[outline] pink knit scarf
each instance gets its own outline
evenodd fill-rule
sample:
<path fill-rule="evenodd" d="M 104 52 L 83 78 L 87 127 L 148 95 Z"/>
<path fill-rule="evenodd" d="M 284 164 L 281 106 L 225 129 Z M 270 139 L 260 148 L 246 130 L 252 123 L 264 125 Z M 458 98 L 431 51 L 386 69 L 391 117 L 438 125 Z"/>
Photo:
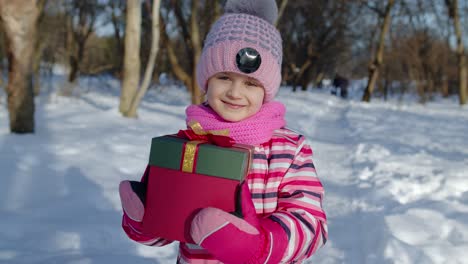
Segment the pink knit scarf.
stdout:
<path fill-rule="evenodd" d="M 223 119 L 207 105 L 191 105 L 186 108 L 186 121 L 188 125 L 191 122 L 196 121 L 200 123 L 204 130 L 216 130 L 229 129 L 229 136 L 234 139 L 237 143 L 253 145 L 257 145 L 266 142 L 271 139 L 274 131 L 286 125 L 284 117 L 285 113 L 285 108 L 283 104 L 277 101 L 273 101 L 264 104 L 256 114 L 246 119 L 236 122 L 230 122 Z"/>

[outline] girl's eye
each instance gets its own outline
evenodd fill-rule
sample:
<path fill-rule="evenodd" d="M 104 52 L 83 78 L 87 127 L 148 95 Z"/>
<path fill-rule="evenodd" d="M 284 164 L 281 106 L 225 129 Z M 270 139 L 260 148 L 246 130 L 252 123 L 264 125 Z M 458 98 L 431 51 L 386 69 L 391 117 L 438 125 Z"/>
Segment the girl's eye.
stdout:
<path fill-rule="evenodd" d="M 259 85 L 257 83 L 249 81 L 247 81 L 246 84 L 247 86 L 258 87 Z"/>

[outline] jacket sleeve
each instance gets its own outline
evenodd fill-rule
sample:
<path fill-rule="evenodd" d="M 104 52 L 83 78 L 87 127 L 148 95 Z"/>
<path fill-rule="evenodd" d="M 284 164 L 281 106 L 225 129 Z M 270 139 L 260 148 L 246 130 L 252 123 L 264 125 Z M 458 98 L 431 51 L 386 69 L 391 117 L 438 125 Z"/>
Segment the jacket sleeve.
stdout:
<path fill-rule="evenodd" d="M 322 201 L 324 193 L 323 187 L 317 176 L 315 168 L 312 159 L 312 150 L 303 137 L 299 139 L 298 146 L 292 162 L 286 172 L 279 186 L 278 193 L 278 205 L 277 210 L 269 217 L 273 220 L 280 224 L 287 233 L 289 243 L 282 259 L 282 263 L 290 263 L 299 262 L 304 259 L 309 257 L 318 249 L 326 243 L 328 235 L 327 232 L 326 215 L 322 207 Z"/>
<path fill-rule="evenodd" d="M 172 243 L 173 241 L 163 239 L 163 238 L 156 237 L 146 234 L 142 230 L 142 223 L 134 221 L 126 215 L 124 211 L 122 219 L 122 227 L 125 232 L 130 239 L 144 245 L 150 246 L 154 246 L 158 247 L 166 245 Z M 149 172 L 149 167 L 148 165 L 142 177 L 141 182 L 146 182 L 146 178 Z"/>

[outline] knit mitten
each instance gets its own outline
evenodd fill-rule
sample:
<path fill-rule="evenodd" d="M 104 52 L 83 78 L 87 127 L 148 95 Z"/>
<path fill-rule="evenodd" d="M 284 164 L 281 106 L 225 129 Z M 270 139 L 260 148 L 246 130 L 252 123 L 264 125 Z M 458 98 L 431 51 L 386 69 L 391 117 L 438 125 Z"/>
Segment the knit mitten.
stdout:
<path fill-rule="evenodd" d="M 206 208 L 201 210 L 194 218 L 191 225 L 191 235 L 193 240 L 199 245 L 205 249 L 220 261 L 224 263 L 232 263 L 236 264 L 245 263 L 280 263 L 286 249 L 288 242 L 288 238 L 286 233 L 280 225 L 269 218 L 259 218 L 256 213 L 248 186 L 245 182 L 241 185 L 240 190 L 237 214 L 241 214 L 240 217 L 216 208 Z"/>
<path fill-rule="evenodd" d="M 120 183 L 119 187 L 119 191 L 122 207 L 125 212 L 129 218 L 137 222 L 141 222 L 144 216 L 146 192 L 146 184 L 142 182 L 125 180 Z"/>

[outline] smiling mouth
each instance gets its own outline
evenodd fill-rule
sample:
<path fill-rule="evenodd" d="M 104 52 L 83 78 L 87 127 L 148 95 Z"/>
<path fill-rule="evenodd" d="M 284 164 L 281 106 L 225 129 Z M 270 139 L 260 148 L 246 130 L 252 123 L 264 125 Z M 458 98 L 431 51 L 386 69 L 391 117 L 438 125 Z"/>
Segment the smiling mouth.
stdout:
<path fill-rule="evenodd" d="M 244 107 L 244 105 L 241 105 L 230 103 L 226 101 L 222 101 L 224 104 L 230 108 L 235 109 L 239 109 Z"/>

